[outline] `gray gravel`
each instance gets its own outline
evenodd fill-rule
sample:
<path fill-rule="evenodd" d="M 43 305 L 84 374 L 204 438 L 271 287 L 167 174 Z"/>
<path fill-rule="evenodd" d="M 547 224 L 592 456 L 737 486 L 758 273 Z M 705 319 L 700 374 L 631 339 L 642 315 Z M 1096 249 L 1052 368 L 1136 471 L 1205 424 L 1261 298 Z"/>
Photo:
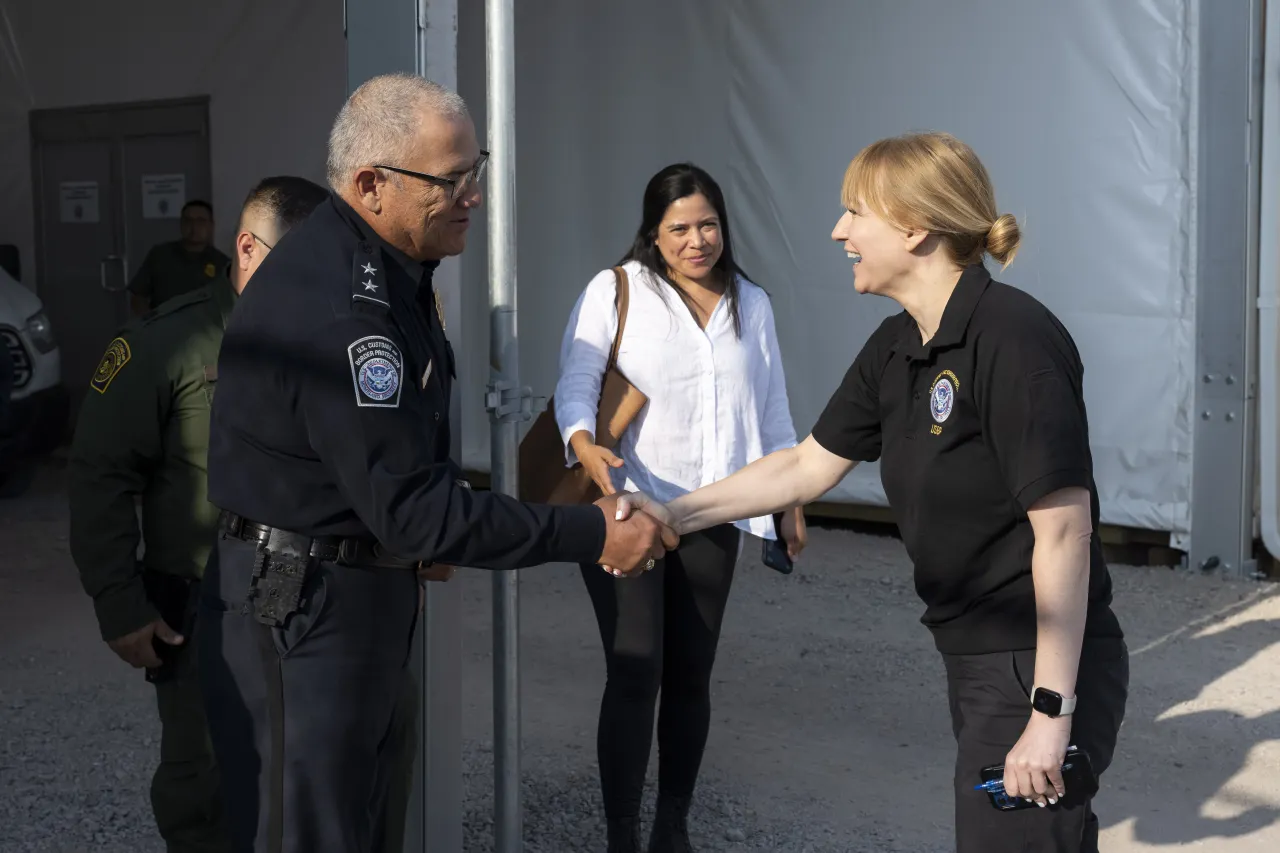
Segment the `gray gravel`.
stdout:
<path fill-rule="evenodd" d="M 0 799 L 7 813 L 0 825 L 0 852 L 20 853 L 161 853 L 147 801 L 147 786 L 155 755 L 158 732 L 147 689 L 108 670 L 101 681 L 85 683 L 84 676 L 61 690 L 55 686 L 68 672 L 56 666 L 58 655 L 51 653 L 14 659 L 0 657 L 0 671 L 5 672 L 4 732 L 0 742 Z M 817 819 L 769 820 L 755 811 L 749 789 L 710 773 L 703 778 L 691 817 L 692 837 L 700 852 L 764 850 L 806 853 L 919 850 L 894 843 L 891 829 L 863 839 L 855 847 L 840 839 L 838 829 Z M 526 757 L 523 788 L 526 853 L 603 850 L 604 829 L 594 768 L 576 759 L 558 764 L 551 756 Z M 492 753 L 487 744 L 468 743 L 463 756 L 466 776 L 465 850 L 484 851 L 493 849 L 492 798 Z M 645 834 L 652 817 L 652 789 L 645 802 Z"/>
<path fill-rule="evenodd" d="M 103 680 L 90 680 L 87 673 L 63 666 L 60 654 L 49 652 L 39 655 L 0 659 L 4 687 L 0 707 L 4 720 L 0 735 L 0 827 L 0 851 L 55 851 L 59 853 L 150 853 L 163 851 L 153 827 L 147 793 L 158 734 L 153 702 L 142 685 L 124 684 L 119 671 L 104 672 Z M 65 677 L 74 670 L 75 679 Z"/>
<path fill-rule="evenodd" d="M 855 843 L 843 837 L 840 829 L 814 813 L 782 820 L 761 815 L 754 806 L 750 789 L 713 773 L 702 775 L 690 818 L 690 837 L 698 853 L 736 853 L 740 851 L 779 851 L 783 853 L 886 853 L 909 850 L 915 853 L 944 853 L 946 846 L 921 848 L 917 845 L 899 845 L 891 828 L 872 829 Z M 536 759 L 539 766 L 529 768 L 527 755 L 522 787 L 524 802 L 524 848 L 527 853 L 565 853 L 569 851 L 604 852 L 605 824 L 600 812 L 598 788 L 594 767 L 556 765 L 554 757 L 541 756 Z M 467 851 L 493 850 L 492 790 L 492 756 L 486 747 L 472 746 L 464 754 L 467 777 L 464 842 Z M 651 778 L 643 806 L 642 841 L 647 844 L 655 794 Z"/>

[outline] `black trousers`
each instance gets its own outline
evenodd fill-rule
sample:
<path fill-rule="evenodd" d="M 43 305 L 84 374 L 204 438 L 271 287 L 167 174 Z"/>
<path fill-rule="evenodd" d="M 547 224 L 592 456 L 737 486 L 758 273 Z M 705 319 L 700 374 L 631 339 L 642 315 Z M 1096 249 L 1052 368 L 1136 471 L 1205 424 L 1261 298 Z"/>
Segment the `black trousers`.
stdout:
<path fill-rule="evenodd" d="M 658 714 L 659 791 L 683 798 L 692 795 L 710 727 L 710 677 L 742 534 L 733 526 L 724 525 L 682 537 L 681 544 L 648 572 L 632 578 L 616 578 L 592 563 L 580 566 L 595 611 L 606 656 L 607 678 L 599 718 L 597 748 L 605 813 L 609 819 L 638 816 L 654 728 L 655 707 L 661 690 L 661 708 Z"/>
<path fill-rule="evenodd" d="M 1035 668 L 1035 650 L 973 655 L 944 655 L 953 730 L 958 746 L 955 774 L 956 853 L 1097 853 L 1099 825 L 1090 801 L 1066 808 L 1059 805 L 1005 812 L 994 809 L 985 793 L 975 790 L 983 767 L 1002 763 L 1021 735 L 1031 715 L 1030 698 Z M 1071 743 L 1088 753 L 1095 771 L 1101 775 L 1111 763 L 1127 701 L 1129 666 L 1127 647 L 1120 638 L 1085 638 L 1077 678 L 1077 707 L 1072 716 Z"/>
<path fill-rule="evenodd" d="M 417 615 L 417 577 L 410 571 L 352 569 L 321 563 L 312 567 L 305 582 L 303 606 L 278 629 L 264 625 L 242 608 L 249 586 L 256 547 L 248 542 L 220 537 L 205 574 L 197 630 L 201 684 L 213 745 L 222 778 L 228 828 L 234 853 L 367 853 L 382 842 L 388 788 L 394 768 L 392 721 L 403 690 Z"/>

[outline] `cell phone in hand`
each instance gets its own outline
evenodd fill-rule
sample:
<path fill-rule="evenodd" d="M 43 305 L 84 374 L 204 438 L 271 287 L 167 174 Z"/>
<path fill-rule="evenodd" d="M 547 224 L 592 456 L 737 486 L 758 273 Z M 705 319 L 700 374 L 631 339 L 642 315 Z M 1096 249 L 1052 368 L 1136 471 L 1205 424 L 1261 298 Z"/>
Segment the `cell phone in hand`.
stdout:
<path fill-rule="evenodd" d="M 794 566 L 793 562 L 788 553 L 787 546 L 781 535 L 781 525 L 782 513 L 778 513 L 773 516 L 776 538 L 771 540 L 767 539 L 763 540 L 762 559 L 764 565 L 782 574 L 787 575 L 792 573 Z"/>
<path fill-rule="evenodd" d="M 1096 794 L 1099 788 L 1099 783 L 1087 753 L 1072 745 L 1066 752 L 1061 770 L 1065 789 L 1065 795 L 1057 802 L 1056 807 L 1069 807 L 1085 801 Z M 1009 797 L 1003 786 L 1004 764 L 982 768 L 980 772 L 982 783 L 974 788 L 986 793 L 993 807 L 1002 812 L 1037 807 L 1034 802 L 1021 797 Z"/>

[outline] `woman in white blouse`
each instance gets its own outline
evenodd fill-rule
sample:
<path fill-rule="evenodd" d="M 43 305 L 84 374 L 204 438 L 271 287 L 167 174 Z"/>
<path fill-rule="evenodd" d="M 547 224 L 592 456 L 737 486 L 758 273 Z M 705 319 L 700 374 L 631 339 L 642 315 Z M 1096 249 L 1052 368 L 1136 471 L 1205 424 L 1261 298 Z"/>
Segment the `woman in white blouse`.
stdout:
<path fill-rule="evenodd" d="M 600 386 L 617 326 L 614 273 L 605 269 L 590 281 L 571 314 L 563 341 L 555 410 L 570 466 L 580 460 L 604 493 L 638 490 L 665 502 L 728 476 L 758 458 L 796 444 L 769 297 L 741 273 L 733 258 L 726 208 L 720 188 L 705 170 L 681 163 L 658 171 L 645 189 L 641 226 L 622 264 L 629 279 L 630 301 L 617 367 L 650 400 L 622 437 L 617 455 L 593 443 Z M 639 850 L 639 815 L 658 694 L 659 798 L 649 851 L 690 851 L 685 821 L 708 733 L 710 674 L 743 530 L 763 538 L 777 538 L 772 517 L 767 516 L 693 533 L 646 574 L 617 579 L 594 564 L 580 567 L 594 606 L 606 655 L 607 675 L 598 728 L 598 756 L 611 853 Z M 802 511 L 798 507 L 784 514 L 780 532 L 793 558 L 804 548 L 806 535 Z"/>

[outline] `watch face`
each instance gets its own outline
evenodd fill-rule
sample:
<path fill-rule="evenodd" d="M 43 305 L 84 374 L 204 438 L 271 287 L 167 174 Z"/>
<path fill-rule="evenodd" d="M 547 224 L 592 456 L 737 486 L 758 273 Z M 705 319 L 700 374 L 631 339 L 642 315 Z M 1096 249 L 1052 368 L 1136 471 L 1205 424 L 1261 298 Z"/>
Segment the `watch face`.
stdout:
<path fill-rule="evenodd" d="M 1033 695 L 1032 705 L 1034 709 L 1051 717 L 1060 715 L 1062 705 L 1062 697 L 1054 691 L 1038 688 Z"/>

